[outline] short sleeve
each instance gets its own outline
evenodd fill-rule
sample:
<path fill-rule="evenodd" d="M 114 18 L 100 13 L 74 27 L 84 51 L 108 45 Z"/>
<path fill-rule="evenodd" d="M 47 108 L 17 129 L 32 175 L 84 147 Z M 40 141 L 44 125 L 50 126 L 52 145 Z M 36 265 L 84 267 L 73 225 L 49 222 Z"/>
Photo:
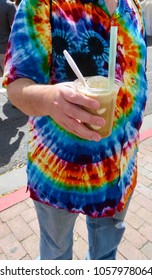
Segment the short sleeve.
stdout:
<path fill-rule="evenodd" d="M 14 21 L 12 26 L 12 30 L 9 38 L 8 47 L 6 57 L 4 72 L 3 86 L 6 87 L 10 83 L 15 80 L 19 78 L 28 78 L 35 81 L 37 83 L 42 84 L 40 83 L 46 84 L 49 82 L 52 50 L 51 28 L 50 21 L 50 0 L 22 0 L 20 5 L 16 13 Z"/>

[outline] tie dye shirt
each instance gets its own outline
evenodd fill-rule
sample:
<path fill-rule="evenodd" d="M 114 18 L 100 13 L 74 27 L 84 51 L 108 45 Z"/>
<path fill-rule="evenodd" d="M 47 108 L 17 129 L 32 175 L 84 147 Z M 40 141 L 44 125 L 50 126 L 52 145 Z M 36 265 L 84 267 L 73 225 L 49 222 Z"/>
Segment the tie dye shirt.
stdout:
<path fill-rule="evenodd" d="M 56 208 L 66 209 L 71 212 L 81 213 L 94 217 L 114 216 L 115 212 L 123 210 L 136 185 L 137 173 L 137 158 L 139 131 L 142 121 L 147 95 L 147 83 L 145 74 L 146 52 L 145 34 L 141 8 L 137 1 L 125 0 L 120 0 L 114 14 L 110 17 L 103 0 L 94 0 L 90 1 L 84 0 L 54 0 L 50 7 L 50 0 L 23 0 L 17 12 L 9 42 L 6 60 L 4 86 L 19 78 L 26 77 L 40 84 L 56 83 L 66 81 L 71 81 L 76 78 L 66 61 L 62 50 L 67 49 L 74 59 L 85 76 L 96 75 L 108 75 L 110 26 L 118 26 L 118 35 L 116 69 L 116 78 L 120 79 L 123 83 L 117 98 L 113 129 L 111 135 L 98 142 L 85 140 L 78 137 L 60 127 L 50 116 L 29 117 L 28 152 L 27 172 L 28 176 L 28 188 L 33 199 Z"/>

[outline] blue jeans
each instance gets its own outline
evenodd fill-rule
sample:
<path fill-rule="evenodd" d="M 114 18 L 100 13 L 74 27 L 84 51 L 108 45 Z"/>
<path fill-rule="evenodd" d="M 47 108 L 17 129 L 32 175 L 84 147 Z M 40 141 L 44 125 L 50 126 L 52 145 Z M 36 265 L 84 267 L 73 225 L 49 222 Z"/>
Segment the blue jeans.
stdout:
<path fill-rule="evenodd" d="M 34 201 L 37 213 L 40 229 L 40 260 L 72 260 L 73 236 L 73 231 L 74 227 L 78 214 L 71 213 L 65 210 L 60 209 L 56 209 L 50 206 Z M 125 229 L 124 218 L 127 210 L 127 206 L 126 209 L 120 213 L 117 213 L 114 218 L 92 218 L 86 215 L 86 220 L 88 232 L 88 250 L 86 259 L 93 260 L 115 260 L 118 246 L 122 238 Z"/>

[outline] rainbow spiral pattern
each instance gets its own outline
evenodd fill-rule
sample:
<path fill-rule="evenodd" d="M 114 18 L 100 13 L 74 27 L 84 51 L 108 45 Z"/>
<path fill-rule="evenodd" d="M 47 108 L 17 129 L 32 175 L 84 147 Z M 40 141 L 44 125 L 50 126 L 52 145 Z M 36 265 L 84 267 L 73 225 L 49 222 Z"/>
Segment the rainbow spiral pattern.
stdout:
<path fill-rule="evenodd" d="M 22 0 L 14 21 L 7 51 L 5 71 L 4 86 L 16 79 L 23 77 L 27 77 L 38 83 L 48 84 L 74 80 L 75 76 L 64 58 L 63 50 L 67 49 L 74 59 L 84 75 L 108 75 L 109 38 L 111 25 L 118 25 L 118 38 L 116 68 L 116 77 L 124 82 L 119 92 L 116 106 L 113 130 L 111 136 L 98 142 L 84 140 L 66 131 L 48 116 L 29 118 L 28 147 L 28 162 L 27 166 L 28 180 L 28 188 L 33 199 L 57 208 L 65 209 L 71 212 L 82 213 L 96 218 L 98 217 L 113 216 L 115 212 L 123 210 L 130 196 L 136 185 L 137 173 L 137 158 L 139 131 L 142 122 L 147 96 L 147 83 L 145 74 L 146 54 L 145 32 L 141 8 L 137 1 L 125 0 L 120 0 L 115 12 L 111 18 L 103 0 L 92 1 L 78 0 L 64 0 L 52 1 L 52 8 L 49 0 Z"/>

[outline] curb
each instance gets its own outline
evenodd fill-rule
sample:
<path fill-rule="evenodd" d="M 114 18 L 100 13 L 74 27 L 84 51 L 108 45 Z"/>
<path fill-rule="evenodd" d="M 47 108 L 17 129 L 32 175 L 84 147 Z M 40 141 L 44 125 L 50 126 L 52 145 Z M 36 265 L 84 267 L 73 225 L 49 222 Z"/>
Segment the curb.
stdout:
<path fill-rule="evenodd" d="M 27 191 L 27 187 L 22 187 L 22 188 L 16 191 L 6 195 L 0 198 L 0 212 L 20 202 L 24 200 L 29 197 L 29 192 Z"/>
<path fill-rule="evenodd" d="M 152 128 L 151 128 L 141 133 L 140 134 L 140 138 L 139 136 L 140 142 L 145 140 L 146 139 L 150 137 L 152 137 Z"/>
<path fill-rule="evenodd" d="M 30 197 L 30 195 L 27 189 L 27 187 L 21 187 L 20 189 L 16 191 L 6 195 L 5 196 L 0 198 L 0 211 L 6 210 L 8 208 L 26 199 Z M 140 134 L 140 142 L 141 142 L 150 137 L 152 137 L 152 129 L 149 129 L 141 133 Z"/>

